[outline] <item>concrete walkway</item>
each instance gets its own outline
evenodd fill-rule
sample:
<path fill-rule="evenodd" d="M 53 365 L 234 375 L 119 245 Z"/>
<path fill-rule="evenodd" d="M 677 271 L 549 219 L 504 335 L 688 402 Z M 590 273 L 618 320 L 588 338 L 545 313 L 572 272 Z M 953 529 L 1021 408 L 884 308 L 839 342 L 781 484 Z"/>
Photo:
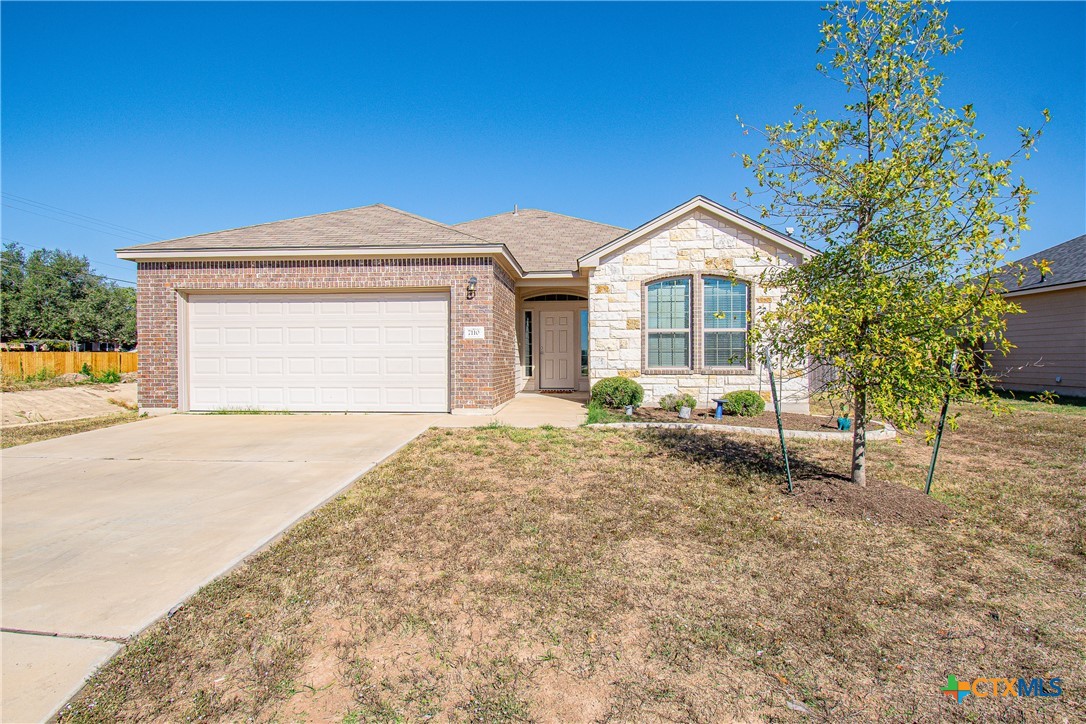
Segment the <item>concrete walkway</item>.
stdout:
<path fill-rule="evenodd" d="M 497 423 L 526 427 L 549 425 L 574 428 L 585 420 L 584 395 L 521 394 L 494 415 L 173 415 L 7 449 L 2 453 L 3 471 L 3 687 L 0 696 L 0 722 L 44 721 L 81 687 L 87 676 L 121 649 L 122 642 L 168 612 L 175 605 L 255 551 L 431 426 L 468 427 Z"/>
<path fill-rule="evenodd" d="M 574 393 L 546 394 L 525 392 L 519 394 L 511 401 L 492 415 L 454 415 L 436 416 L 433 424 L 438 427 L 465 427 L 482 426 L 494 423 L 508 425 L 515 427 L 536 427 L 546 425 L 569 428 L 579 426 L 585 422 L 587 412 L 585 405 L 588 399 L 588 393 Z"/>

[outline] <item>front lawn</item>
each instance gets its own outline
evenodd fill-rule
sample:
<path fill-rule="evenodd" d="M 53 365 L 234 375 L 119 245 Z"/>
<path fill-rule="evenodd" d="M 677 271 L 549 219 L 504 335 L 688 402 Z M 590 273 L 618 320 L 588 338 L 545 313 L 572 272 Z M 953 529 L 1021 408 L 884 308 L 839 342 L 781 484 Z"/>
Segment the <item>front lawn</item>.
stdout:
<path fill-rule="evenodd" d="M 1086 481 L 1082 414 L 1026 412 L 999 418 L 968 411 L 960 431 L 947 437 L 935 492 L 946 508 L 899 489 L 888 491 L 911 511 L 906 524 L 875 513 L 847 490 L 835 499 L 832 482 L 800 498 L 783 495 L 776 440 L 705 432 L 596 429 L 479 429 L 430 431 L 241 568 L 204 589 L 171 617 L 152 626 L 100 672 L 62 718 L 73 721 L 160 720 L 346 721 L 711 721 L 765 719 L 873 720 L 1082 719 L 1086 716 L 1086 594 Z M 981 677 L 1062 677 L 1063 697 L 950 700 L 940 692 L 951 673 L 961 681 Z M 914 437 L 872 444 L 871 476 L 920 488 L 930 450 Z M 794 466 L 802 477 L 830 479 L 848 469 L 846 443 L 794 441 Z"/>

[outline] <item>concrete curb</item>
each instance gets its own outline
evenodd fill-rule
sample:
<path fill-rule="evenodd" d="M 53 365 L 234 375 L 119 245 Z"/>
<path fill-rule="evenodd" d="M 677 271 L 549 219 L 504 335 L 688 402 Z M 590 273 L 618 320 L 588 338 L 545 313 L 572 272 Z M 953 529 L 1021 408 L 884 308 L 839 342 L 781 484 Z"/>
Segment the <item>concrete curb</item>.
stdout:
<path fill-rule="evenodd" d="M 0 429 L 5 430 L 19 429 L 50 424 L 54 424 L 87 420 L 111 417 L 128 412 L 138 412 L 135 410 L 131 410 L 118 406 L 118 411 L 100 414 L 53 420 L 44 420 L 0 426 Z"/>
<path fill-rule="evenodd" d="M 586 426 L 592 428 L 630 428 L 695 429 L 748 434 L 764 436 L 778 436 L 777 428 L 768 428 L 698 423 L 662 422 L 619 422 L 617 423 L 597 423 Z M 852 440 L 852 431 L 822 432 L 784 429 L 785 438 L 825 440 Z M 885 440 L 897 438 L 897 430 L 889 423 L 878 423 L 884 426 L 879 430 L 868 430 L 866 440 Z"/>

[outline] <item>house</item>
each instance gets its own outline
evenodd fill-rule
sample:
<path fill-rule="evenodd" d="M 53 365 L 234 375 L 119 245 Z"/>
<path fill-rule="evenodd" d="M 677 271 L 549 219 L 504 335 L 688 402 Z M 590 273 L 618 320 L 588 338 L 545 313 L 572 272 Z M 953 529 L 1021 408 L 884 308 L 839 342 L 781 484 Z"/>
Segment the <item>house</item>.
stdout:
<path fill-rule="evenodd" d="M 1020 281 L 1015 269 L 1008 269 L 1000 277 L 1007 291 L 1004 296 L 1022 308 L 1025 314 L 1008 315 L 1006 337 L 1014 347 L 1005 355 L 990 355 L 991 371 L 1001 379 L 1001 386 L 1006 390 L 1032 392 L 1049 391 L 1062 396 L 1086 396 L 1086 235 L 1082 235 L 1018 261 L 1025 273 Z M 1043 274 L 1043 260 L 1050 269 Z"/>
<path fill-rule="evenodd" d="M 601 378 L 618 375 L 634 378 L 644 386 L 649 406 L 670 392 L 691 392 L 703 404 L 724 392 L 751 388 L 768 396 L 768 380 L 748 345 L 748 324 L 779 299 L 780 290 L 760 287 L 759 276 L 769 267 L 801 264 L 814 250 L 700 195 L 632 230 L 540 210 L 522 209 L 449 226 L 380 204 L 124 248 L 117 255 L 138 264 L 139 404 L 146 411 L 252 407 L 306 411 L 422 411 L 488 414 L 522 391 L 584 391 Z M 807 378 L 797 373 L 784 382 L 785 409 L 807 411 Z"/>

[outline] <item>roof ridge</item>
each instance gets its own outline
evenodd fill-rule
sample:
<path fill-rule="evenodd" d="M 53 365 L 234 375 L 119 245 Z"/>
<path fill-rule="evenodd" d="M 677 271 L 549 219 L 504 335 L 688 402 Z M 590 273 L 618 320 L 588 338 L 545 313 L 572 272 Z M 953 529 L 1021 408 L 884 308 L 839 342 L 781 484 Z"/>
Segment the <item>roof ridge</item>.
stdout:
<path fill-rule="evenodd" d="M 383 207 L 396 210 L 379 203 L 375 203 L 354 207 L 350 207 L 337 210 L 280 219 L 252 224 L 244 224 L 239 226 L 177 237 L 146 243 L 160 243 L 193 239 L 211 235 L 256 228 L 289 221 L 294 221 L 313 218 L 363 209 L 377 207 Z M 118 251 L 138 248 L 147 244 L 143 243 L 135 245 L 117 248 Z"/>
<path fill-rule="evenodd" d="M 379 203 L 371 205 L 381 207 L 409 218 L 428 223 L 441 228 L 487 244 L 494 244 L 495 242 L 487 240 L 477 236 L 468 233 L 441 222 L 414 214 L 383 203 Z"/>
<path fill-rule="evenodd" d="M 507 215 L 516 215 L 518 211 L 538 211 L 544 213 L 569 219 L 617 229 L 621 231 L 627 231 L 628 229 L 618 226 L 581 217 L 577 217 L 545 209 L 533 207 L 521 208 L 517 211 L 507 211 L 467 220 L 451 226 L 454 227 Z"/>
<path fill-rule="evenodd" d="M 1066 245 L 1082 241 L 1086 234 L 1081 234 L 1077 236 L 1051 246 L 1008 263 L 1011 264 L 1020 263 L 1059 248 Z"/>

